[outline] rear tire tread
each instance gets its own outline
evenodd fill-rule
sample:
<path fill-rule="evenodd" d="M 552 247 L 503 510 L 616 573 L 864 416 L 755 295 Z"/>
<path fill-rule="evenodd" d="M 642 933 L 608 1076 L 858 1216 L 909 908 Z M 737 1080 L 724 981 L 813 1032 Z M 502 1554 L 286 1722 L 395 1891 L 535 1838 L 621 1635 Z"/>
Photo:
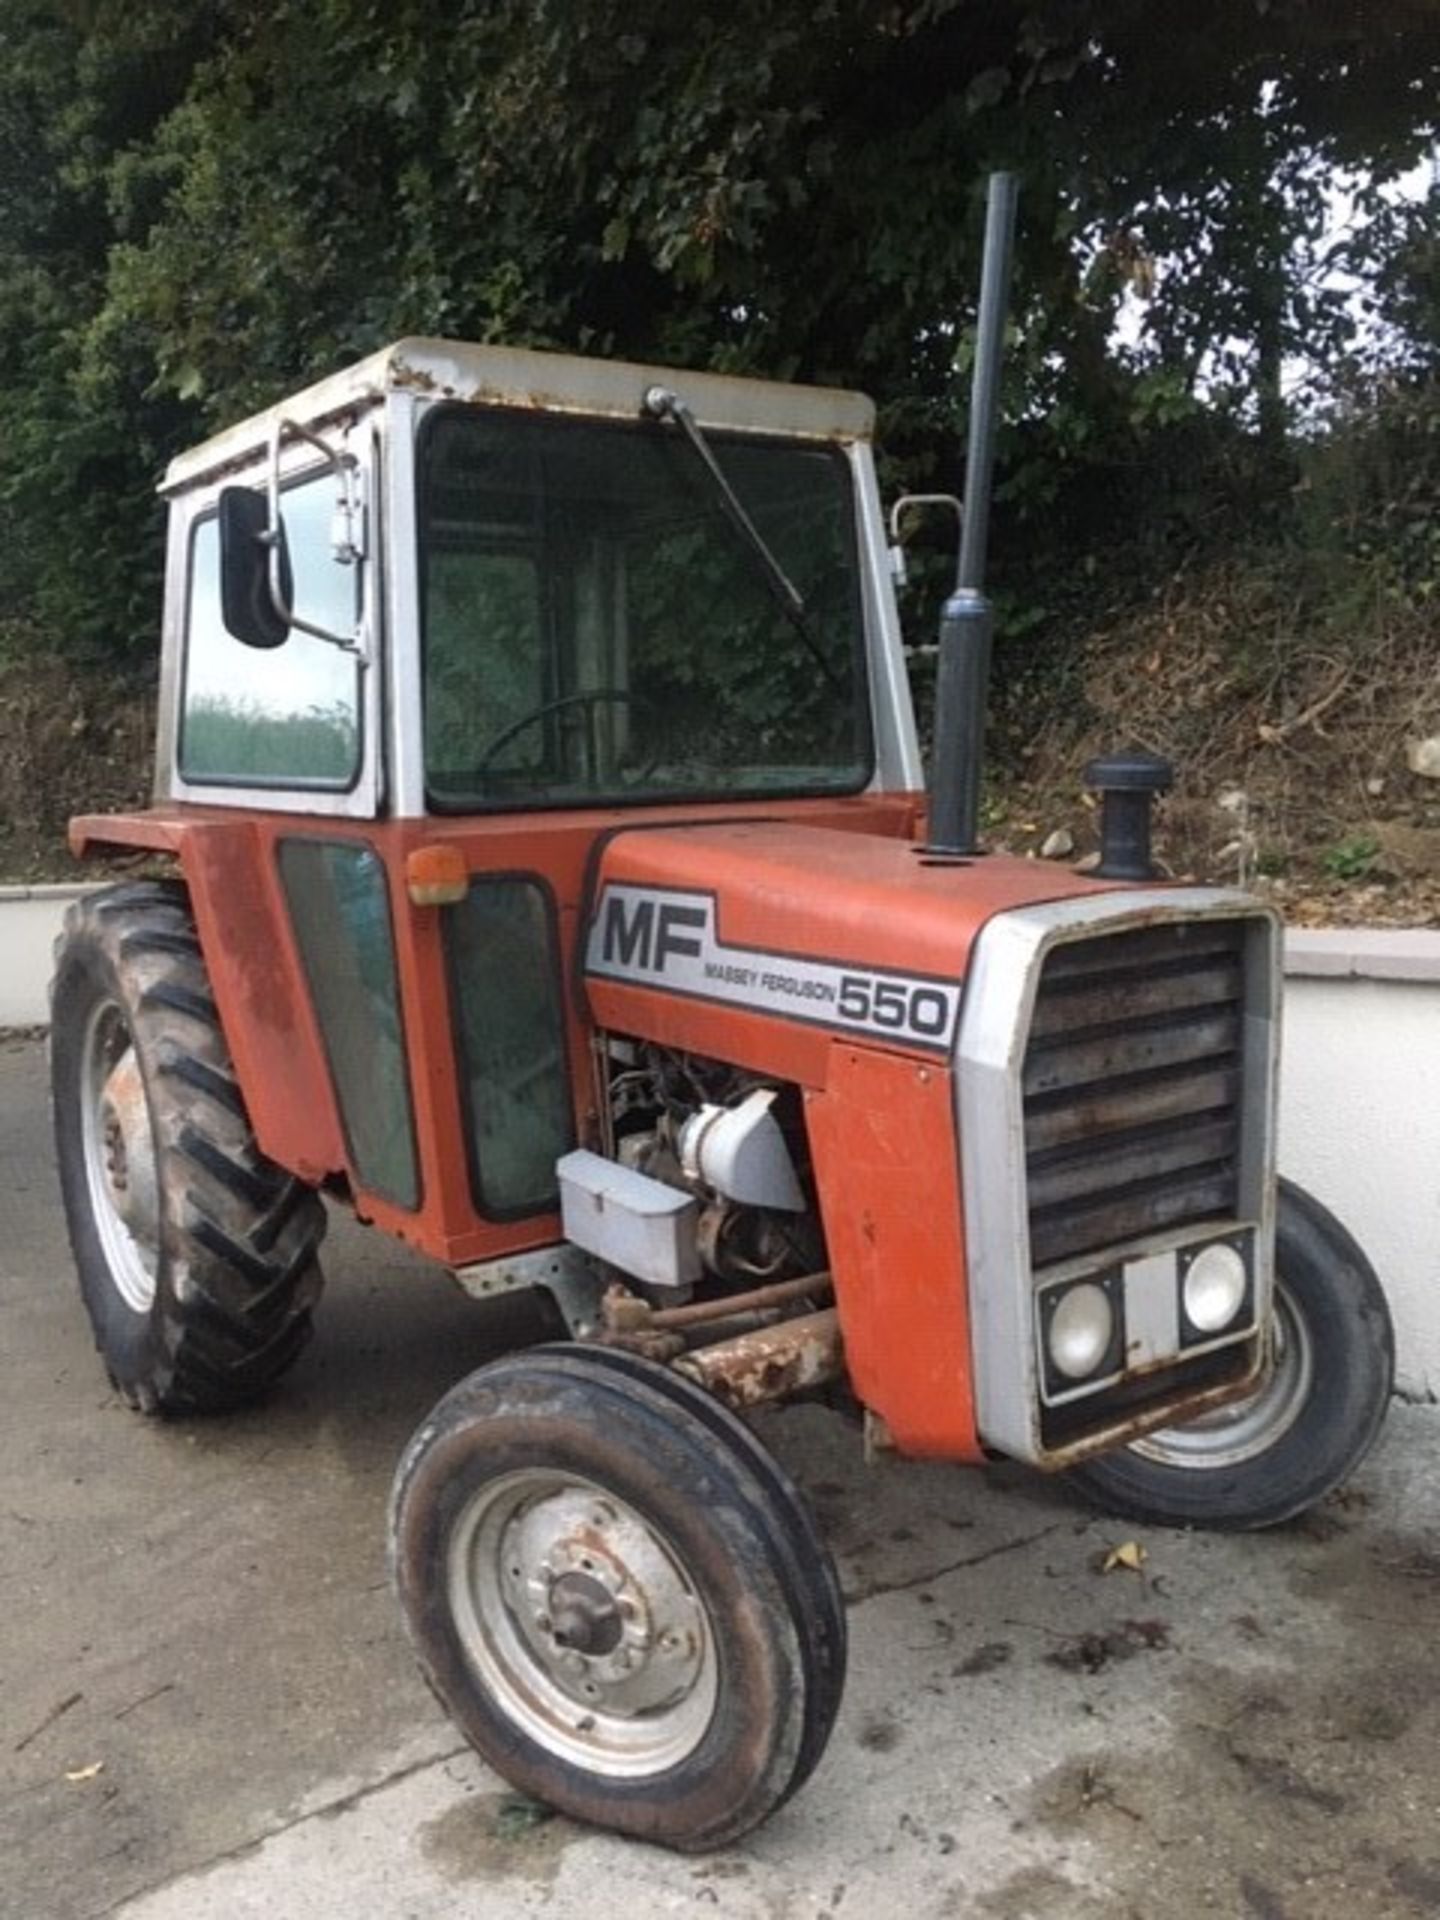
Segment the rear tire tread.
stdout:
<path fill-rule="evenodd" d="M 169 929 L 159 925 L 132 931 L 121 942 L 121 956 L 128 960 L 136 955 L 153 954 L 200 959 L 202 952 L 197 936 L 191 932 Z"/>
<path fill-rule="evenodd" d="M 242 1120 L 247 1118 L 243 1097 L 231 1073 L 213 1067 L 199 1057 L 181 1050 L 172 1039 L 167 1044 L 158 1063 L 161 1073 L 214 1100 Z"/>
<path fill-rule="evenodd" d="M 270 1163 L 247 1164 L 219 1147 L 188 1120 L 182 1127 L 177 1139 L 178 1148 L 195 1166 L 218 1182 L 244 1204 L 258 1211 L 271 1209 L 288 1190 L 288 1179 Z"/>
<path fill-rule="evenodd" d="M 98 1346 L 121 1397 L 145 1412 L 225 1410 L 257 1397 L 292 1362 L 309 1337 L 311 1310 L 321 1285 L 316 1255 L 327 1221 L 319 1195 L 263 1156 L 255 1142 L 208 983 L 183 884 L 133 880 L 85 898 L 67 912 L 52 989 L 52 1071 L 57 1148 L 70 1235 Z M 138 1314 L 119 1297 L 91 1211 L 81 1123 L 83 1037 L 93 1010 L 105 1000 L 120 1008 L 141 1067 L 155 1142 L 160 1203 L 160 1245 L 154 1302 L 148 1314 Z"/>
<path fill-rule="evenodd" d="M 208 991 L 198 992 L 189 985 L 176 980 L 164 980 L 146 989 L 141 997 L 141 1003 L 147 1010 L 157 1012 L 168 1010 L 187 1016 L 205 1028 L 217 1025 L 218 1015 L 214 1000 Z"/>

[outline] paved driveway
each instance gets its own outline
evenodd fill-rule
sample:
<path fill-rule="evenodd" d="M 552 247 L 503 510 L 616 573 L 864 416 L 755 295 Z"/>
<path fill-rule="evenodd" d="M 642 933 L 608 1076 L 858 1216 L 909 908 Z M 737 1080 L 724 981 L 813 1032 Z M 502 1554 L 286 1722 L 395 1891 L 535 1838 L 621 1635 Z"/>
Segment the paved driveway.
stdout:
<path fill-rule="evenodd" d="M 1440 1892 L 1440 1416 L 1398 1407 L 1380 1451 L 1350 1493 L 1300 1529 L 1243 1541 L 1143 1530 L 1144 1574 L 1096 1569 L 1125 1532 L 1030 1476 L 863 1462 L 849 1427 L 815 1408 L 770 1417 L 766 1434 L 811 1491 L 840 1556 L 853 1633 L 850 1690 L 828 1756 L 804 1793 L 748 1844 L 707 1860 L 682 1859 L 531 1815 L 461 1745 L 413 1673 L 385 1581 L 382 1521 L 392 1464 L 410 1430 L 447 1385 L 506 1340 L 506 1324 L 379 1239 L 337 1222 L 319 1338 L 270 1405 L 240 1417 L 181 1426 L 141 1421 L 108 1394 L 73 1288 L 50 1167 L 40 1046 L 0 1039 L 0 1908 L 4 1920 L 301 1920 L 691 1914 L 762 1920 L 950 1915 L 999 1920 L 1137 1920 L 1204 1913 L 1295 1920 L 1436 1914 Z"/>

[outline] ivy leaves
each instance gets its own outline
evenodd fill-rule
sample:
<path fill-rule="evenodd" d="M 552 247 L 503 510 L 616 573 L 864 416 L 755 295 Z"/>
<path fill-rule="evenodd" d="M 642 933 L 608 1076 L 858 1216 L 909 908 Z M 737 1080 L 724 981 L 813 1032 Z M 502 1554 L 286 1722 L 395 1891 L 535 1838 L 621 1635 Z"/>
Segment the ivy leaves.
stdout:
<path fill-rule="evenodd" d="M 8 429 L 0 449 L 0 591 L 74 642 L 150 647 L 160 531 L 149 490 L 166 456 L 185 441 L 405 332 L 439 333 L 862 386 L 877 394 L 894 478 L 954 483 L 978 265 L 983 172 L 1010 163 L 1024 174 L 1001 498 L 1036 574 L 1090 543 L 1097 502 L 1154 522 L 1174 505 L 1166 468 L 1202 487 L 1258 428 L 1283 438 L 1289 415 L 1279 371 L 1297 349 L 1336 365 L 1354 344 L 1355 312 L 1315 264 L 1333 168 L 1352 167 L 1373 199 L 1427 149 L 1440 75 L 1440 31 L 1425 0 L 1394 0 L 1378 25 L 1341 0 L 1227 0 L 1157 16 L 1152 0 L 817 0 L 797 8 L 737 0 L 678 13 L 668 0 L 137 0 L 123 10 L 13 0 L 0 23 L 0 370 Z M 1396 343 L 1434 332 L 1434 308 L 1415 267 L 1393 280 Z M 1354 241 L 1362 274 L 1395 222 Z"/>

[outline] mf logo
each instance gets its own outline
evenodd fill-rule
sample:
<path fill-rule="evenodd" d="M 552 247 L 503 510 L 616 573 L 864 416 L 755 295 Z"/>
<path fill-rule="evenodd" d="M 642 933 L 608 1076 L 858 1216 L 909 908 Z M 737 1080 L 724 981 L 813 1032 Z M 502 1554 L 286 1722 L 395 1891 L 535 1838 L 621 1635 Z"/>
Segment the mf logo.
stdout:
<path fill-rule="evenodd" d="M 703 950 L 700 937 L 707 929 L 708 916 L 704 907 L 646 898 L 628 899 L 611 892 L 606 899 L 602 927 L 602 961 L 618 967 L 631 967 L 661 973 L 672 956 L 698 958 Z"/>

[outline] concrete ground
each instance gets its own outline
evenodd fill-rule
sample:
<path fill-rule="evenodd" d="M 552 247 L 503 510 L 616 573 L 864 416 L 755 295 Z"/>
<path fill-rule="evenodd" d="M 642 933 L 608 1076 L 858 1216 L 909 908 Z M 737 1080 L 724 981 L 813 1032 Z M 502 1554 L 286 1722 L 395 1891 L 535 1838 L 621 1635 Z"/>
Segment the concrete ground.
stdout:
<path fill-rule="evenodd" d="M 413 1672 L 385 1580 L 382 1525 L 392 1465 L 408 1433 L 446 1386 L 504 1341 L 505 1325 L 384 1243 L 342 1223 L 332 1235 L 320 1336 L 271 1404 L 241 1417 L 188 1425 L 147 1423 L 115 1404 L 95 1359 L 69 1267 L 50 1163 L 40 1046 L 0 1041 L 0 1916 L 7 1920 L 437 1919 L 442 1916 L 725 1914 L 739 1920 L 865 1920 L 885 1912 L 998 1920 L 1133 1920 L 1209 1913 L 1273 1920 L 1436 1914 L 1440 1903 L 1440 1413 L 1397 1406 L 1380 1450 L 1353 1487 L 1301 1527 L 1248 1540 L 1125 1528 L 1090 1514 L 1059 1488 L 1009 1469 L 989 1476 L 890 1461 L 866 1468 L 849 1427 L 815 1408 L 772 1416 L 765 1433 L 810 1490 L 834 1543 L 851 1607 L 851 1682 L 829 1753 L 800 1797 L 743 1846 L 707 1859 L 678 1858 L 535 1815 L 465 1750 Z M 1107 1549 L 1135 1537 L 1147 1553 L 1142 1571 L 1100 1571 Z"/>

